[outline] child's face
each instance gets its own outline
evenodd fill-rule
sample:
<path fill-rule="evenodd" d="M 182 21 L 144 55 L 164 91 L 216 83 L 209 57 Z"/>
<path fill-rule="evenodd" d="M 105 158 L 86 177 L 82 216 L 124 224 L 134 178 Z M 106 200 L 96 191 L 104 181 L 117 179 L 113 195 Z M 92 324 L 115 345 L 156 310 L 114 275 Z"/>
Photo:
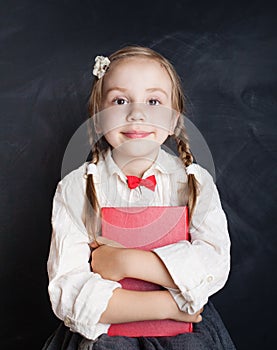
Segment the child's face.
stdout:
<path fill-rule="evenodd" d="M 160 145 L 164 143 L 168 135 L 172 134 L 178 118 L 177 112 L 172 110 L 172 84 L 169 76 L 166 70 L 157 62 L 151 59 L 145 58 L 126 58 L 112 64 L 110 68 L 104 77 L 103 86 L 103 93 L 102 110 L 96 126 L 97 131 L 103 133 L 107 141 L 113 147 L 113 154 L 124 157 L 145 157 L 151 159 L 157 155 Z"/>

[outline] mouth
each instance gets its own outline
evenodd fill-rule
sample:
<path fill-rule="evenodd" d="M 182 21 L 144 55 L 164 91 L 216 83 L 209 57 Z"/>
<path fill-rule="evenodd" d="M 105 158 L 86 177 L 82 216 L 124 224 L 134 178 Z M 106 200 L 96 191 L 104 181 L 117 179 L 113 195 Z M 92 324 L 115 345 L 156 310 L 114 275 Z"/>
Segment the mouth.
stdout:
<path fill-rule="evenodd" d="M 152 132 L 140 131 L 128 131 L 126 132 L 122 132 L 122 134 L 126 137 L 131 139 L 135 139 L 144 138 L 150 135 L 151 133 Z"/>

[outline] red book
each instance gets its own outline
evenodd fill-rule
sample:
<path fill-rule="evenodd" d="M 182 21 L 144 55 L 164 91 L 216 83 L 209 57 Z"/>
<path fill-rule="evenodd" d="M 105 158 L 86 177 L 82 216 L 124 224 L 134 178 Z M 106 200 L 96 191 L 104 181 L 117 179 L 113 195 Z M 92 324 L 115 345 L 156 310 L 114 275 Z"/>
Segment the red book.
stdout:
<path fill-rule="evenodd" d="M 188 223 L 188 207 L 166 207 L 154 207 L 102 207 L 102 236 L 106 238 L 117 242 L 128 248 L 133 248 L 145 250 L 150 250 L 175 243 L 181 240 L 189 240 Z M 169 320 L 159 320 L 143 321 L 113 324 L 109 328 L 108 335 L 112 336 L 145 337 L 172 336 L 193 331 L 192 323 L 182 322 L 167 319 Z M 145 291 L 160 290 L 163 288 L 156 284 L 132 278 L 126 278 L 119 281 L 124 289 Z"/>

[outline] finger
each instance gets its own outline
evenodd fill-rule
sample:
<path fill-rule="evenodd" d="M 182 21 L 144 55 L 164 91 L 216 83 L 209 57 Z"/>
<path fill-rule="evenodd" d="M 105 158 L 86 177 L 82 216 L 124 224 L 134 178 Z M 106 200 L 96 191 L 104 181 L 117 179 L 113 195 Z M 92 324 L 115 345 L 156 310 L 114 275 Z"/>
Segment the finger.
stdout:
<path fill-rule="evenodd" d="M 88 245 L 93 249 L 98 248 L 100 245 L 97 241 L 93 240 L 95 241 L 93 241 Z"/>
<path fill-rule="evenodd" d="M 194 315 L 196 316 L 201 314 L 204 310 L 204 308 L 201 308 L 201 309 L 197 311 Z"/>
<path fill-rule="evenodd" d="M 91 255 L 90 264 L 93 271 L 94 265 L 94 252 L 92 252 Z"/>
<path fill-rule="evenodd" d="M 195 315 L 190 315 L 192 316 L 187 318 L 187 322 L 197 323 L 202 321 L 202 317 L 203 316 L 199 315 L 193 314 Z"/>
<path fill-rule="evenodd" d="M 202 315 L 200 313 L 200 309 L 199 311 L 192 315 L 189 315 L 189 318 L 190 322 L 197 323 L 202 321 Z"/>
<path fill-rule="evenodd" d="M 196 319 L 195 323 L 198 323 L 202 321 L 202 316 L 200 315 L 198 315 Z"/>
<path fill-rule="evenodd" d="M 112 240 L 108 239 L 105 237 L 100 236 L 100 237 L 97 238 L 97 243 L 100 245 L 107 245 L 113 247 L 119 247 L 124 248 L 124 246 L 117 242 Z"/>

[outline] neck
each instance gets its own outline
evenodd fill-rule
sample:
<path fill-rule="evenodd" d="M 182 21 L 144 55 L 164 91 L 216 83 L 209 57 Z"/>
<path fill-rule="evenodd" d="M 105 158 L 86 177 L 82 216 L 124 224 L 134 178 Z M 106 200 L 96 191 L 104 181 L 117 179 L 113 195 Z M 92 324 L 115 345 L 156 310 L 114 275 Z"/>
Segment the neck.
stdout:
<path fill-rule="evenodd" d="M 112 152 L 112 156 L 115 162 L 125 175 L 129 175 L 133 176 L 142 177 L 145 172 L 150 168 L 156 159 L 158 154 L 158 152 L 153 152 L 152 154 L 148 154 L 147 157 L 130 157 L 120 154 L 120 152 L 116 152 L 114 149 Z"/>

